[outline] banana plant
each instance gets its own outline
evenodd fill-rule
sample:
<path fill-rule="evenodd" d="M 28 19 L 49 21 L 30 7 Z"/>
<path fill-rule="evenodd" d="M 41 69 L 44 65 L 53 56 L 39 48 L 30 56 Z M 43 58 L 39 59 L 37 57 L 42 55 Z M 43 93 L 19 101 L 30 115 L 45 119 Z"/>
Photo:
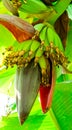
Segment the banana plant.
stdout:
<path fill-rule="evenodd" d="M 29 0 L 25 1 L 21 0 L 22 1 L 15 1 L 15 2 L 7 0 L 3 0 L 5 7 L 15 15 L 9 15 L 1 14 L 0 17 L 0 23 L 4 26 L 13 34 L 17 41 L 15 42 L 13 46 L 10 46 L 5 50 L 4 55 L 3 65 L 7 66 L 5 67 L 7 68 L 17 66 L 16 79 L 16 86 L 15 84 L 16 92 L 16 99 L 17 109 L 19 117 L 20 122 L 22 125 L 29 115 L 39 90 L 40 96 L 41 105 L 43 113 L 47 112 L 51 106 L 54 89 L 56 78 L 56 72 L 55 68 L 59 66 L 62 66 L 65 71 L 69 73 L 72 73 L 70 70 L 68 70 L 67 66 L 69 62 L 66 56 L 65 57 L 64 48 L 61 39 L 57 33 L 55 29 L 54 25 L 57 20 L 64 12 L 69 4 L 70 4 L 71 0 L 60 0 L 55 3 L 50 1 L 51 2 L 45 3 L 44 1 L 36 0 L 38 1 L 33 0 Z M 31 24 L 25 21 L 19 17 L 19 13 L 18 12 L 19 10 L 25 12 L 31 17 L 38 18 L 37 22 Z"/>

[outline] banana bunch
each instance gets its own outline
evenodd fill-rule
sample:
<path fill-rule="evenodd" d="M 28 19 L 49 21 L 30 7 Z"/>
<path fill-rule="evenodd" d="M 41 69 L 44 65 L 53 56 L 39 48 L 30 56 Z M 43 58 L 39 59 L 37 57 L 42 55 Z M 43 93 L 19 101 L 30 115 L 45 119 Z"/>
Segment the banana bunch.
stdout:
<path fill-rule="evenodd" d="M 19 67 L 26 66 L 26 63 L 27 65 L 34 56 L 35 52 L 40 45 L 40 42 L 39 42 L 35 40 L 34 40 L 30 39 L 32 40 L 27 40 L 21 43 L 23 44 L 20 44 L 20 43 L 16 41 L 13 46 L 11 46 L 5 49 L 7 50 L 3 53 L 4 57 L 4 63 L 7 67 L 11 66 L 12 68 L 15 64 L 16 65 Z"/>
<path fill-rule="evenodd" d="M 48 23 L 43 23 L 45 24 L 40 23 L 42 24 L 35 25 L 35 27 L 34 27 L 36 31 L 35 30 L 35 35 L 31 38 L 33 39 L 27 40 L 25 41 L 20 44 L 19 42 L 15 42 L 11 51 L 8 47 L 6 50 L 6 52 L 4 58 L 4 63 L 7 67 L 8 68 L 9 66 L 14 67 L 12 66 L 17 65 L 19 67 L 23 67 L 23 66 L 25 67 L 30 63 L 33 58 L 34 61 L 34 65 L 35 67 L 38 63 L 41 69 L 42 78 L 41 82 L 46 85 L 48 84 L 47 78 L 48 64 L 49 64 L 48 61 L 49 58 L 53 60 L 55 66 L 56 65 L 61 65 L 65 68 L 68 62 L 68 61 L 64 54 L 64 50 L 62 44 L 62 43 L 58 35 L 55 31 L 53 27 L 54 26 L 52 26 Z"/>
<path fill-rule="evenodd" d="M 39 38 L 41 42 L 41 47 L 42 45 L 41 50 L 43 50 L 44 54 L 48 59 L 49 57 L 52 58 L 55 64 L 56 65 L 60 64 L 63 65 L 67 62 L 67 58 L 65 57 L 64 50 L 62 43 L 60 38 L 51 24 L 47 23 L 41 24 L 43 23 L 41 23 L 34 26 L 35 30 L 39 31 Z M 37 55 L 38 58 L 37 54 L 36 53 L 35 59 Z M 64 60 L 61 60 L 62 59 Z"/>

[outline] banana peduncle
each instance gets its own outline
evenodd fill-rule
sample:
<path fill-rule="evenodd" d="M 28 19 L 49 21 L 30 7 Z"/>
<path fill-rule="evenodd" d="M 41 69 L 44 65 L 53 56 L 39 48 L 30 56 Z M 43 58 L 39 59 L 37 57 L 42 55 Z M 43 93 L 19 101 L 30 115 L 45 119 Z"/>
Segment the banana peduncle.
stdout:
<path fill-rule="evenodd" d="M 56 13 L 53 15 L 51 16 L 53 17 L 49 19 L 49 21 L 53 26 L 55 22 L 66 9 L 72 0 L 59 0 L 59 2 L 55 5 L 54 5 L 53 9 L 54 9 Z"/>

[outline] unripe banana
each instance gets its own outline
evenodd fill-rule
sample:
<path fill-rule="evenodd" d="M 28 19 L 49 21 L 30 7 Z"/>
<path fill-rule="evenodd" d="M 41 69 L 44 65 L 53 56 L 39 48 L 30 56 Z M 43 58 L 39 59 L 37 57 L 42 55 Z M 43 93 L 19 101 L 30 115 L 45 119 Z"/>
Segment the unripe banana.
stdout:
<path fill-rule="evenodd" d="M 19 117 L 20 122 L 22 125 L 28 116 L 35 101 L 36 97 L 37 96 L 40 84 L 40 73 L 38 65 L 35 67 L 34 66 L 34 62 L 31 61 L 29 65 L 25 68 L 24 67 L 17 69 L 16 76 L 16 87 L 15 85 L 16 93 L 16 101 L 17 109 Z"/>
<path fill-rule="evenodd" d="M 40 32 L 39 37 L 41 41 L 45 41 L 46 36 L 46 32 L 47 26 L 44 26 L 42 30 Z"/>
<path fill-rule="evenodd" d="M 56 32 L 54 32 L 54 46 L 58 47 L 60 51 L 61 50 L 63 53 L 64 51 L 64 50 L 61 39 L 60 38 Z"/>
<path fill-rule="evenodd" d="M 40 33 L 46 25 L 42 23 L 38 23 L 40 24 L 37 24 L 34 26 L 35 30 L 39 31 Z"/>
<path fill-rule="evenodd" d="M 30 55 L 31 54 L 28 55 L 27 60 L 28 64 L 35 56 L 35 51 L 34 53 Z M 30 53 L 30 52 L 29 51 L 29 53 Z"/>
<path fill-rule="evenodd" d="M 43 55 L 40 57 L 38 62 L 41 69 L 45 69 L 46 70 L 47 69 L 47 65 L 45 56 Z"/>
<path fill-rule="evenodd" d="M 56 32 L 55 31 L 55 30 L 49 27 L 47 32 L 48 36 L 49 43 L 51 44 L 52 43 L 54 47 L 58 47 L 60 50 L 64 52 L 63 46 L 60 38 Z"/>
<path fill-rule="evenodd" d="M 19 16 L 18 10 L 14 7 L 10 0 L 2 0 L 5 7 L 13 14 L 17 16 Z"/>
<path fill-rule="evenodd" d="M 32 43 L 32 40 L 27 40 L 25 41 L 20 44 L 19 42 L 15 41 L 14 45 L 13 43 L 14 51 L 19 51 L 23 50 L 25 52 L 29 51 Z"/>
<path fill-rule="evenodd" d="M 40 33 L 39 38 L 40 36 L 41 41 L 43 41 L 43 45 L 45 46 L 45 51 L 47 52 L 49 49 L 49 45 L 50 45 L 48 40 L 47 33 L 47 28 L 48 30 L 47 24 L 42 30 Z"/>
<path fill-rule="evenodd" d="M 34 52 L 35 54 L 35 52 L 40 46 L 41 45 L 39 41 L 35 40 L 33 40 L 31 45 L 29 55 L 32 55 Z"/>
<path fill-rule="evenodd" d="M 24 41 L 24 42 L 20 44 L 20 50 L 24 50 L 25 52 L 29 51 L 32 44 L 32 40 L 28 40 Z"/>
<path fill-rule="evenodd" d="M 29 51 L 27 51 L 23 56 L 23 58 L 27 58 L 29 55 Z"/>
<path fill-rule="evenodd" d="M 50 53 L 51 47 L 50 49 L 50 45 L 47 34 L 48 27 L 46 30 L 46 36 L 44 45 L 45 47 L 45 53 L 48 59 Z"/>
<path fill-rule="evenodd" d="M 39 59 L 43 54 L 45 50 L 44 46 L 37 49 L 39 50 L 36 51 L 35 58 L 35 63 L 37 63 Z"/>
<path fill-rule="evenodd" d="M 49 43 L 50 44 L 54 43 L 54 32 L 52 28 L 50 27 L 48 27 L 47 31 L 47 35 Z"/>
<path fill-rule="evenodd" d="M 44 3 L 39 0 L 26 0 L 26 3 L 22 0 L 22 6 L 20 8 L 21 11 L 25 11 L 26 13 L 33 14 L 38 14 L 44 11 L 47 11 L 48 9 L 46 5 L 44 4 L 42 4 Z M 50 9 L 49 8 L 49 10 L 50 10 Z"/>
<path fill-rule="evenodd" d="M 43 54 L 39 59 L 38 63 L 41 69 L 41 73 L 42 75 L 41 79 L 41 83 L 45 85 L 49 84 L 49 81 L 47 75 L 47 60 Z M 47 80 L 48 80 L 48 81 L 47 82 Z"/>

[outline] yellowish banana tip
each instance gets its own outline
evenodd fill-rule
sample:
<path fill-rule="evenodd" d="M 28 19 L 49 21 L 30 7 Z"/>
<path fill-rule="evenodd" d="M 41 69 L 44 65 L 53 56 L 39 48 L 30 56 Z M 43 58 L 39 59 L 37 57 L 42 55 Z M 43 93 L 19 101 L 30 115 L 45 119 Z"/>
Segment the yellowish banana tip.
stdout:
<path fill-rule="evenodd" d="M 27 57 L 28 62 L 32 61 L 31 60 L 31 57 Z"/>
<path fill-rule="evenodd" d="M 35 58 L 34 62 L 37 63 L 38 63 L 39 57 L 35 57 Z"/>
<path fill-rule="evenodd" d="M 53 46 L 53 42 L 50 42 L 51 49 L 52 47 L 53 49 L 54 44 Z"/>
<path fill-rule="evenodd" d="M 49 46 L 46 46 L 46 50 L 45 48 L 46 52 L 49 51 L 50 51 L 50 50 Z"/>
<path fill-rule="evenodd" d="M 19 56 L 23 56 L 25 52 L 23 50 L 19 52 Z"/>
<path fill-rule="evenodd" d="M 33 53 L 33 51 L 29 51 L 29 55 L 30 57 Z"/>
<path fill-rule="evenodd" d="M 44 45 L 44 41 L 41 41 L 41 45 Z"/>
<path fill-rule="evenodd" d="M 42 75 L 46 75 L 46 69 L 44 68 L 42 68 Z"/>

